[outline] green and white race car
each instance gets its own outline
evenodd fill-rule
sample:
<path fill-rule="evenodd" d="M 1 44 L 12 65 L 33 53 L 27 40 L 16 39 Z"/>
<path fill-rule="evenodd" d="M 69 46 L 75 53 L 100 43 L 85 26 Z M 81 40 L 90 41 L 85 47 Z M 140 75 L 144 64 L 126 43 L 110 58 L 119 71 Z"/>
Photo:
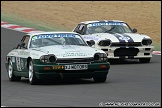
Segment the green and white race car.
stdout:
<path fill-rule="evenodd" d="M 12 81 L 16 81 L 21 80 L 21 77 L 29 78 L 29 82 L 31 85 L 40 83 L 39 82 L 39 80 L 53 79 L 74 78 L 93 78 L 95 83 L 96 82 L 104 82 L 106 81 L 108 72 L 109 72 L 110 64 L 107 60 L 107 56 L 105 52 L 101 50 L 90 47 L 90 46 L 94 44 L 94 41 L 91 41 L 85 42 L 79 34 L 74 32 L 42 32 L 40 33 L 36 33 L 26 34 L 15 48 L 7 54 L 6 61 L 5 65 L 8 73 L 9 80 Z"/>

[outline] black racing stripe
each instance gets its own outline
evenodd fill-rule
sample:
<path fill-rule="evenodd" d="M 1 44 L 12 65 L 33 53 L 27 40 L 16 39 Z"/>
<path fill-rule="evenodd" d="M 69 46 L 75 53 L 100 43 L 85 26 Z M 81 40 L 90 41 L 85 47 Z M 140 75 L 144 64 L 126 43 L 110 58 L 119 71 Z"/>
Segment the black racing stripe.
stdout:
<path fill-rule="evenodd" d="M 121 36 L 117 34 L 113 34 L 119 41 L 120 42 L 127 42 L 124 40 L 120 39 Z"/>
<path fill-rule="evenodd" d="M 131 39 L 128 40 L 128 42 L 134 42 L 134 41 L 129 35 L 123 34 L 122 35 Z"/>

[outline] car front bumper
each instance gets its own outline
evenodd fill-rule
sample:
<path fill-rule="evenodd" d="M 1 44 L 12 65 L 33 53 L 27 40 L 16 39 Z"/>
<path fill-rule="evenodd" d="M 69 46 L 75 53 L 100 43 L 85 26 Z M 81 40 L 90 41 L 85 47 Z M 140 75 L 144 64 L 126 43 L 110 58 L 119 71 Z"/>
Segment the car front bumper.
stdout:
<path fill-rule="evenodd" d="M 134 59 L 145 58 L 150 58 L 152 57 L 152 53 L 154 49 L 154 46 L 144 46 L 140 47 L 100 47 L 101 50 L 106 51 L 104 52 L 108 54 L 107 55 L 108 59 L 116 59 L 123 58 L 128 59 L 126 58 L 130 59 Z"/>
<path fill-rule="evenodd" d="M 85 78 L 100 77 L 104 77 L 108 74 L 110 66 L 109 62 L 105 63 L 98 63 L 88 64 L 88 69 L 84 70 L 65 70 L 60 68 L 58 69 L 52 67 L 66 66 L 64 65 L 66 64 L 62 65 L 42 65 L 34 64 L 34 71 L 37 78 L 38 79 L 53 79 L 62 78 L 60 79 L 67 78 Z M 105 66 L 104 68 L 101 66 Z"/>

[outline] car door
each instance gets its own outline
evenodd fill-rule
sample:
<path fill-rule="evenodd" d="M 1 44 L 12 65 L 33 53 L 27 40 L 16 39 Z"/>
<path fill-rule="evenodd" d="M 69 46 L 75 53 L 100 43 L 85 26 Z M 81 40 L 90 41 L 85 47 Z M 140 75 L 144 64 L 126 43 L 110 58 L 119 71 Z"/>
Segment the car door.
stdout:
<path fill-rule="evenodd" d="M 28 49 L 28 45 L 30 36 L 28 35 L 26 35 L 26 37 L 25 35 L 17 46 L 15 50 L 17 53 L 15 57 L 15 69 L 19 72 L 26 72 L 28 70 L 27 67 L 27 58 L 29 57 L 30 53 Z M 28 73 L 23 73 L 26 74 Z"/>

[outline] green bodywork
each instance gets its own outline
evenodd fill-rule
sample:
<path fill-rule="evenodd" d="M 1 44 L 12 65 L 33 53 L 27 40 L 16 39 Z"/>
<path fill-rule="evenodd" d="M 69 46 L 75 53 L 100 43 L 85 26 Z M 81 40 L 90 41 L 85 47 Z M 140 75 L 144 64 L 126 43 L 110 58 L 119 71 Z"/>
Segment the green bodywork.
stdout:
<path fill-rule="evenodd" d="M 104 77 L 108 74 L 110 66 L 110 63 L 108 62 L 93 62 L 90 64 L 88 64 L 88 69 L 84 70 L 64 70 L 66 69 L 60 67 L 63 67 L 66 65 L 74 65 L 72 64 L 61 64 L 61 65 L 57 63 L 43 63 L 38 59 L 36 59 L 31 61 L 33 61 L 33 69 L 35 73 L 37 79 L 51 79 L 62 78 L 60 79 L 67 78 L 85 78 L 100 77 Z M 14 74 L 15 76 L 19 76 L 28 78 L 29 74 L 28 76 L 29 71 L 27 66 L 27 58 L 21 58 L 21 61 L 23 61 L 23 67 L 21 71 L 18 71 L 17 66 L 17 61 L 13 62 L 13 68 Z M 7 60 L 5 64 L 6 68 L 7 70 L 8 68 L 8 62 Z M 45 66 L 49 68 L 49 70 L 43 70 Z M 105 67 L 104 68 L 100 68 L 101 65 L 105 65 Z M 59 67 L 61 68 L 56 69 L 55 67 Z M 12 57 L 8 57 L 11 59 L 12 59 Z"/>

